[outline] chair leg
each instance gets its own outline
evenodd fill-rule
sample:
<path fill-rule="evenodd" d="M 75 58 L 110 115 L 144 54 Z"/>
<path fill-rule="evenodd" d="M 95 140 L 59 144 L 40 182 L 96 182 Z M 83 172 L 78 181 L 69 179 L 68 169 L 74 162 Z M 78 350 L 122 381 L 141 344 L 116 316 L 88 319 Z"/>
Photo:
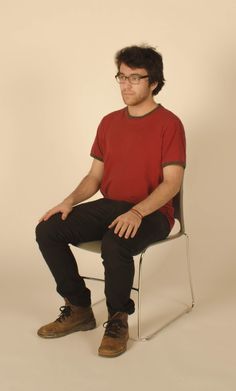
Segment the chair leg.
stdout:
<path fill-rule="evenodd" d="M 191 307 L 188 312 L 192 311 L 191 310 L 195 305 L 195 298 L 193 288 L 192 277 L 191 272 L 190 257 L 190 253 L 189 236 L 185 233 L 184 233 L 186 244 L 186 254 L 187 268 L 188 274 L 189 284 L 191 295 L 192 302 Z"/>
<path fill-rule="evenodd" d="M 93 277 L 82 276 L 83 279 L 91 281 L 102 282 L 104 283 L 104 279 Z M 93 303 L 93 307 L 94 306 L 104 301 L 105 301 L 105 297 Z"/>
<path fill-rule="evenodd" d="M 141 334 L 141 322 L 142 310 L 141 306 L 142 306 L 141 300 L 142 286 L 142 268 L 143 254 L 142 252 L 139 259 L 138 276 L 138 286 L 137 290 L 138 296 L 138 300 L 137 319 L 137 340 L 140 341 L 144 341 L 147 339 L 142 339 Z"/>
<path fill-rule="evenodd" d="M 184 233 L 185 239 L 186 261 L 187 273 L 188 281 L 185 282 L 188 284 L 191 297 L 191 304 L 190 306 L 186 304 L 186 308 L 180 312 L 162 326 L 150 334 L 142 336 L 142 273 L 143 259 L 144 253 L 140 254 L 138 270 L 138 287 L 136 290 L 138 294 L 137 322 L 137 336 L 136 341 L 146 341 L 150 339 L 154 336 L 159 332 L 179 318 L 183 315 L 191 311 L 195 304 L 195 301 L 192 280 L 190 262 L 189 239 L 188 235 Z"/>

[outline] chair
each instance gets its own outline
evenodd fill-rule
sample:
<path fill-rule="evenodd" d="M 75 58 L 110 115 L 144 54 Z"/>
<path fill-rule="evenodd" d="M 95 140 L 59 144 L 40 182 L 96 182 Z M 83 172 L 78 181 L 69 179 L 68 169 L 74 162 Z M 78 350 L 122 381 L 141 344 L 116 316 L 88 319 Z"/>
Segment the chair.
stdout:
<path fill-rule="evenodd" d="M 137 293 L 137 336 L 136 340 L 143 341 L 148 340 L 165 327 L 184 314 L 190 311 L 195 305 L 190 266 L 189 247 L 189 238 L 185 231 L 183 211 L 183 192 L 181 188 L 179 193 L 173 198 L 174 213 L 175 219 L 175 227 L 179 224 L 179 228 L 176 232 L 172 230 L 168 237 L 161 241 L 155 243 L 149 246 L 138 255 L 138 264 L 136 268 L 137 283 L 133 286 L 132 291 Z M 143 283 L 143 272 L 144 266 L 150 266 L 151 261 L 153 265 L 153 257 L 157 257 L 160 256 L 160 246 L 179 241 L 182 237 L 185 243 L 184 250 L 184 273 L 186 277 L 183 283 L 181 281 L 181 289 L 184 287 L 186 297 L 184 297 L 184 301 L 181 293 L 181 298 L 177 300 L 178 292 L 178 288 L 173 294 L 173 298 L 169 299 L 169 292 L 168 293 L 168 303 L 165 297 L 164 306 L 164 311 L 168 310 L 167 318 L 163 320 L 162 324 L 157 327 L 152 333 L 142 335 L 142 328 L 143 324 L 142 317 L 143 308 L 142 303 L 143 295 L 143 291 L 142 287 Z M 97 253 L 101 253 L 101 241 L 93 241 L 79 244 L 77 247 L 84 250 Z M 83 276 L 84 279 L 101 282 L 105 282 L 102 278 Z M 180 258 L 183 262 L 182 256 L 178 256 L 179 259 L 172 258 L 177 262 Z M 169 291 L 173 289 L 172 282 Z M 160 303 L 156 306 L 160 308 Z M 155 311 L 156 307 L 151 311 Z M 171 308 L 169 308 L 171 302 Z"/>

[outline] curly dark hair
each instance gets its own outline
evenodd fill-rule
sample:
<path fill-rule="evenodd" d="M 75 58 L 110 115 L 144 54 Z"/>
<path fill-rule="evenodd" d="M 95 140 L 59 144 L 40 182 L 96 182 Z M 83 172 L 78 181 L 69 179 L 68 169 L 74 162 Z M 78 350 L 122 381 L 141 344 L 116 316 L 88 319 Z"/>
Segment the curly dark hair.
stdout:
<path fill-rule="evenodd" d="M 131 68 L 145 68 L 149 76 L 149 84 L 153 83 L 158 82 L 157 87 L 153 90 L 152 95 L 157 95 L 162 88 L 165 83 L 163 72 L 163 63 L 161 54 L 157 52 L 155 48 L 149 46 L 144 45 L 140 46 L 132 46 L 126 47 L 118 51 L 115 56 L 115 62 L 119 71 L 122 62 Z"/>

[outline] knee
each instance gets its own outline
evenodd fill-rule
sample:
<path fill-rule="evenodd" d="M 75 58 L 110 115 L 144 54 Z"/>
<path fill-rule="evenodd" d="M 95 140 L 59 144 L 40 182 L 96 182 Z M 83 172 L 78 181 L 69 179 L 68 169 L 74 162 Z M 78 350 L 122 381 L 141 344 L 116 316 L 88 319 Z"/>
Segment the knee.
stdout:
<path fill-rule="evenodd" d="M 58 224 L 57 221 L 57 215 L 53 216 L 48 220 L 46 221 L 41 221 L 36 227 L 35 232 L 36 236 L 36 240 L 38 243 L 42 243 L 46 241 L 51 237 L 53 237 L 57 229 Z"/>
<path fill-rule="evenodd" d="M 36 227 L 36 240 L 38 243 L 42 243 L 47 242 L 48 244 L 48 241 L 60 240 L 60 239 L 62 235 L 61 234 L 65 228 L 65 222 L 61 219 L 61 215 L 62 214 L 58 213 L 49 218 L 49 219 L 45 221 L 41 221 Z"/>
<path fill-rule="evenodd" d="M 39 243 L 43 240 L 48 236 L 48 230 L 47 225 L 45 221 L 40 222 L 38 225 L 37 225 L 35 229 L 36 241 Z"/>

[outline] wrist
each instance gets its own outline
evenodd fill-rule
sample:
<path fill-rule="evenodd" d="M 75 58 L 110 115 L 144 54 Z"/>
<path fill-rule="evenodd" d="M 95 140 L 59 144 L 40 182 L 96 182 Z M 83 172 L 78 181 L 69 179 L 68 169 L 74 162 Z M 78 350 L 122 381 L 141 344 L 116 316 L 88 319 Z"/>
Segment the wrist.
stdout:
<path fill-rule="evenodd" d="M 135 208 L 131 208 L 131 212 L 132 212 L 142 220 L 144 216 L 142 214 L 139 210 Z"/>
<path fill-rule="evenodd" d="M 65 204 L 72 207 L 74 206 L 74 204 L 73 200 L 69 197 L 63 200 L 63 204 Z"/>

